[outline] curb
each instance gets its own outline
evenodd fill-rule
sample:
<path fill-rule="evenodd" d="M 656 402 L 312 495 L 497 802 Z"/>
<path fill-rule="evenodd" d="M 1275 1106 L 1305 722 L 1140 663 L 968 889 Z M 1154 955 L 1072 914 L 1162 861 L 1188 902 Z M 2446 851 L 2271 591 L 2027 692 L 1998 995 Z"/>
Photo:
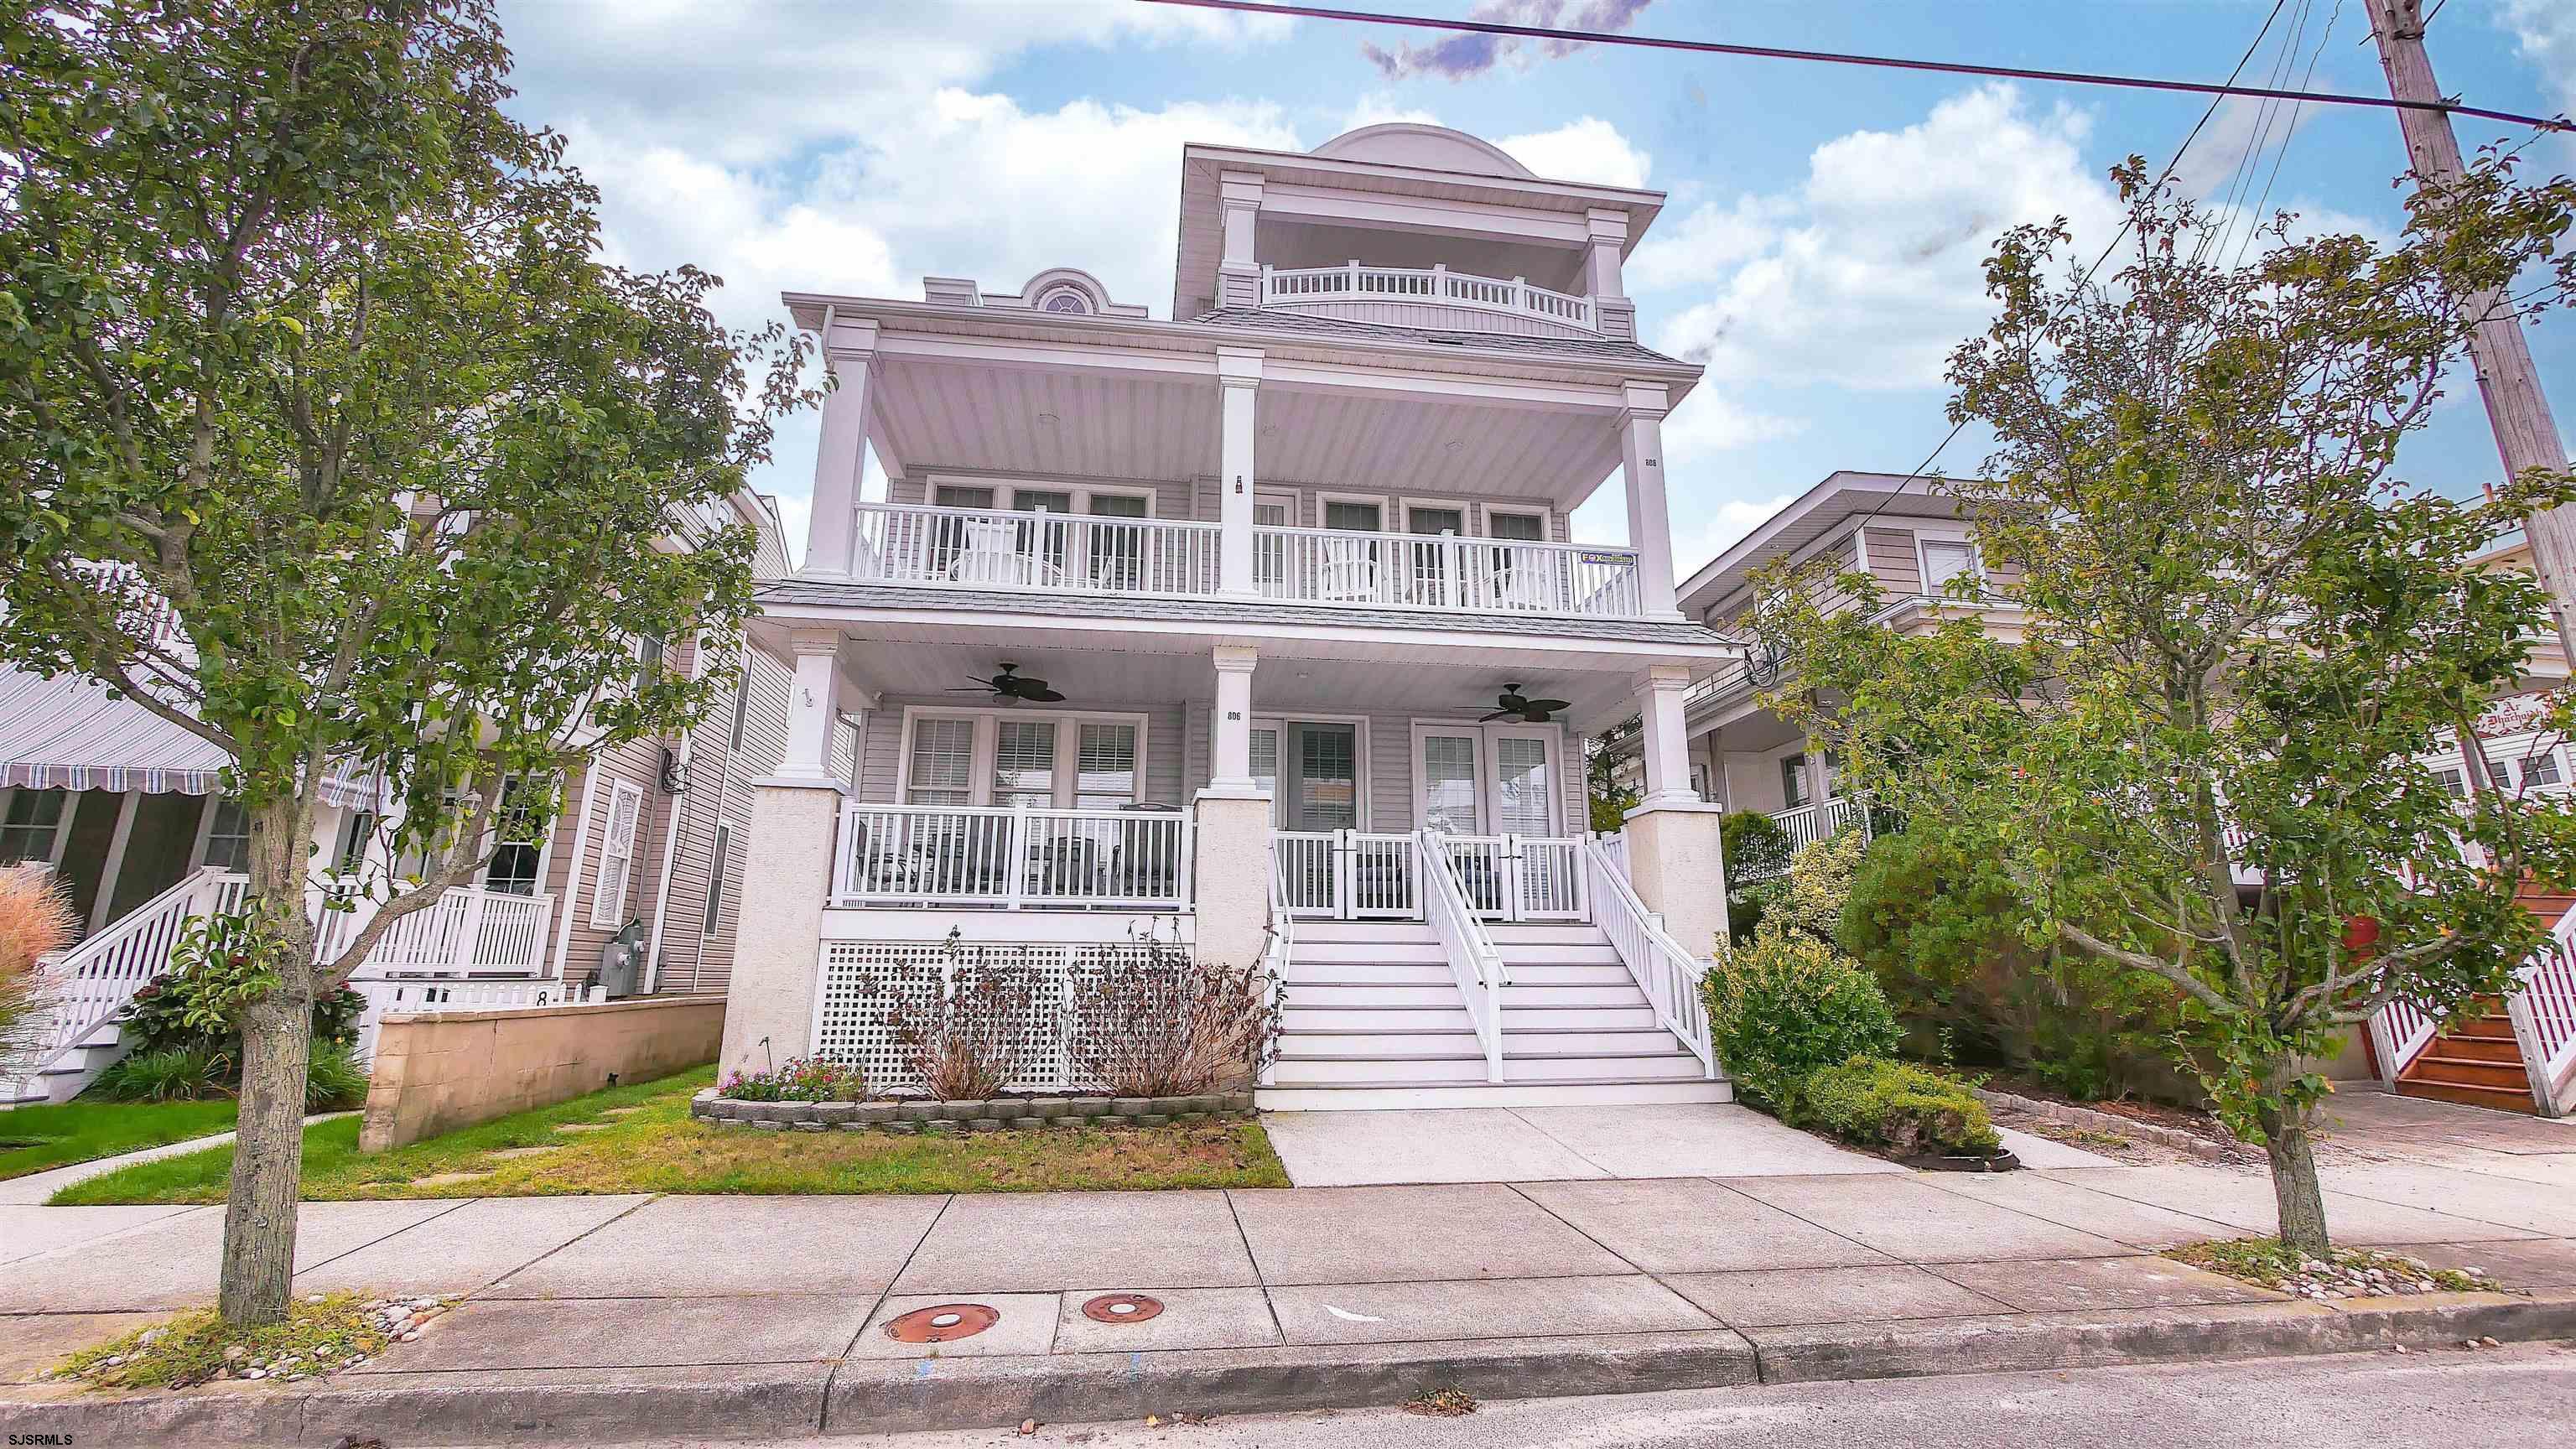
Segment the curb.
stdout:
<path fill-rule="evenodd" d="M 1438 1387 L 1496 1399 L 1888 1378 L 2449 1347 L 2480 1336 L 2507 1342 L 2576 1338 L 2576 1291 L 2527 1297 L 2490 1293 L 2420 1295 L 2408 1298 L 1998 1315 L 1876 1323 L 1555 1338 L 618 1370 L 538 1370 L 517 1372 L 362 1373 L 292 1394 L 242 1385 L 205 1392 L 107 1400 L 65 1392 L 0 1404 L 0 1415 L 18 1431 L 71 1436 L 66 1442 L 327 1445 L 350 1433 L 413 1444 L 606 1443 L 686 1437 L 744 1439 L 1007 1427 L 1025 1418 L 1066 1424 L 1188 1412 L 1237 1414 L 1393 1405 Z"/>
<path fill-rule="evenodd" d="M 2089 1108 L 2032 1098 L 1980 1087 L 1972 1090 L 1989 1106 L 2024 1112 L 2051 1121 L 2142 1139 L 2218 1165 L 2242 1165 L 2241 1160 L 2225 1147 L 2189 1132 Z"/>

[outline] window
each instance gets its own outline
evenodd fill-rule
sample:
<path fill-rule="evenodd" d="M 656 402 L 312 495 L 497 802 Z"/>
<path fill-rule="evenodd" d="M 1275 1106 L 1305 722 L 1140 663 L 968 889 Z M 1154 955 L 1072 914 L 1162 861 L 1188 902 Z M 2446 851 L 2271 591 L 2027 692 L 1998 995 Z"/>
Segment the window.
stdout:
<path fill-rule="evenodd" d="M 1434 536 L 1445 534 L 1460 535 L 1465 532 L 1464 511 L 1456 507 L 1408 505 L 1407 516 L 1408 531 L 1417 535 Z"/>
<path fill-rule="evenodd" d="M 1494 741 L 1496 768 L 1496 826 L 1501 834 L 1546 835 L 1552 832 L 1554 805 L 1546 739 L 1534 736 L 1501 734 Z"/>
<path fill-rule="evenodd" d="M 1382 528 L 1383 508 L 1377 503 L 1325 500 L 1323 507 L 1324 528 L 1343 531 L 1378 532 Z"/>
<path fill-rule="evenodd" d="M 1090 296 L 1080 289 L 1069 285 L 1058 285 L 1047 290 L 1038 301 L 1037 310 L 1052 314 L 1089 315 L 1095 310 Z"/>
<path fill-rule="evenodd" d="M 1487 515 L 1487 533 L 1493 539 L 1519 541 L 1544 541 L 1546 529 L 1545 515 L 1530 513 L 1510 513 L 1489 511 Z"/>
<path fill-rule="evenodd" d="M 1963 576 L 1973 581 L 1980 580 L 1981 576 L 1974 547 L 1964 540 L 1921 539 L 1922 591 L 1928 595 L 1946 594 L 1950 580 Z"/>
<path fill-rule="evenodd" d="M 2460 769 L 2442 768 L 2435 771 L 2438 780 L 2445 791 L 2453 796 L 2465 798 L 2468 794 L 2463 773 Z"/>
<path fill-rule="evenodd" d="M 1130 723 L 1085 723 L 1080 726 L 1076 779 L 1075 807 L 1086 809 L 1115 809 L 1135 802 L 1137 771 L 1136 727 Z"/>
<path fill-rule="evenodd" d="M 1479 825 L 1476 737 L 1468 734 L 1426 734 L 1421 737 L 1423 776 L 1422 822 L 1445 834 L 1472 835 L 1478 833 Z"/>
<path fill-rule="evenodd" d="M 658 633 L 639 636 L 636 642 L 636 650 L 639 663 L 639 678 L 646 681 L 654 680 L 664 670 L 665 640 Z"/>
<path fill-rule="evenodd" d="M 61 789 L 20 789 L 11 792 L 5 819 L 0 821 L 0 865 L 28 861 L 51 862 L 67 805 L 67 792 Z"/>
<path fill-rule="evenodd" d="M 340 833 L 335 854 L 335 869 L 342 874 L 356 873 L 363 867 L 367 850 L 381 821 L 376 814 L 363 810 L 353 810 L 349 814 Z"/>
<path fill-rule="evenodd" d="M 716 827 L 711 854 L 710 873 L 701 935 L 711 938 L 718 935 L 723 896 L 727 878 L 732 840 L 730 826 L 720 824 Z"/>
<path fill-rule="evenodd" d="M 1779 762 L 1785 808 L 1797 808 L 1808 804 L 1810 798 L 1807 774 L 1807 758 L 1802 752 L 1783 757 Z"/>
<path fill-rule="evenodd" d="M 2520 787 L 2525 791 L 2560 784 L 2562 776 L 2554 750 L 2526 758 L 2520 765 Z"/>
<path fill-rule="evenodd" d="M 933 502 L 936 506 L 977 509 L 990 509 L 995 506 L 996 492 L 995 488 L 941 484 L 935 490 Z"/>
<path fill-rule="evenodd" d="M 915 720 L 908 769 L 907 804 L 962 806 L 974 803 L 973 766 L 975 723 L 972 718 L 944 717 Z"/>
<path fill-rule="evenodd" d="M 1271 797 L 1274 803 L 1274 826 L 1280 817 L 1280 793 L 1278 788 L 1279 760 L 1279 727 L 1256 725 L 1250 732 L 1251 775 L 1260 790 Z"/>
<path fill-rule="evenodd" d="M 594 928 L 614 929 L 622 923 L 625 899 L 633 871 L 643 796 L 641 789 L 629 781 L 614 781 L 590 917 Z"/>
<path fill-rule="evenodd" d="M 1054 774 L 1057 730 L 1052 722 L 1033 720 L 1004 720 L 999 723 L 996 742 L 993 804 L 1005 807 L 1049 808 L 1054 805 Z"/>
<path fill-rule="evenodd" d="M 739 753 L 743 743 L 751 690 L 752 662 L 746 656 L 741 662 L 729 735 L 728 754 Z"/>
<path fill-rule="evenodd" d="M 490 891 L 530 897 L 538 892 L 543 844 L 543 823 L 533 820 L 528 798 L 518 779 L 505 783 L 500 810 L 500 830 L 505 838 L 496 845 L 486 868 L 484 883 Z"/>
<path fill-rule="evenodd" d="M 213 818 L 208 832 L 203 864 L 229 872 L 247 872 L 249 828 L 246 814 L 235 801 L 219 798 L 215 803 Z"/>

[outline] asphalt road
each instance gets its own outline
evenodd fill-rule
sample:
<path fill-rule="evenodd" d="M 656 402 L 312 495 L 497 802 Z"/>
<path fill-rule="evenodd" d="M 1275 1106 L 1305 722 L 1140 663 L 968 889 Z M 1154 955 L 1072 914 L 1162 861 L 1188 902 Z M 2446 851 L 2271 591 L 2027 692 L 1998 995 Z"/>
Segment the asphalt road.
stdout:
<path fill-rule="evenodd" d="M 1201 1425 L 1106 1424 L 1045 1426 L 1029 1437 L 992 1429 L 865 1439 L 879 1449 L 991 1449 L 1004 1445 L 1065 1449 L 1508 1449 L 1508 1445 L 1562 1449 L 1881 1449 L 2023 1449 L 2211 1449 L 2215 1446 L 2315 1446 L 2366 1443 L 2374 1449 L 2467 1449 L 2474 1445 L 2554 1442 L 2576 1418 L 2576 1343 L 2405 1355 L 2389 1353 L 2231 1363 L 1712 1390 L 1493 1403 L 1464 1418 L 1435 1420 L 1388 1409 L 1232 1418 Z M 820 1439 L 770 1444 L 767 1449 L 838 1449 L 861 1440 Z"/>

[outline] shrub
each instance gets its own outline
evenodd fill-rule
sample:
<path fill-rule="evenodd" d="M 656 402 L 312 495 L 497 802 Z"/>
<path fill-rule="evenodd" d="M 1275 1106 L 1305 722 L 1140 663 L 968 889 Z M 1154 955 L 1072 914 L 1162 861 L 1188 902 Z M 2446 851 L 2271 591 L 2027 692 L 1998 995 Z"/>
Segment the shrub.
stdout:
<path fill-rule="evenodd" d="M 371 1083 L 368 1069 L 357 1061 L 353 1045 L 316 1039 L 311 1045 L 306 1086 L 306 1108 L 309 1113 L 353 1109 L 364 1105 Z"/>
<path fill-rule="evenodd" d="M 1886 998 L 1866 971 L 1813 936 L 1791 934 L 1766 925 L 1749 945 L 1723 950 L 1702 983 L 1715 1043 L 1725 1069 L 1743 1091 L 1758 1101 L 1778 1107 L 1795 1080 L 1820 1068 L 1839 1065 L 1855 1056 L 1884 1054 L 1894 1049 L 1901 1034 Z"/>
<path fill-rule="evenodd" d="M 1791 855 L 1785 880 L 1769 904 L 1765 917 L 1784 931 L 1806 935 L 1829 944 L 1835 942 L 1836 930 L 1868 843 L 1858 829 L 1846 829 L 1826 838 L 1802 845 Z"/>
<path fill-rule="evenodd" d="M 1782 1113 L 1783 1121 L 1862 1145 L 1882 1147 L 1902 1156 L 1929 1154 L 1992 1155 L 2002 1147 L 1986 1108 L 1966 1083 L 1922 1066 L 1875 1057 L 1864 1057 L 1813 1071 L 1793 1083 Z"/>
<path fill-rule="evenodd" d="M 1196 960 L 1175 944 L 1151 940 L 1141 946 L 1105 947 L 1078 964 L 1071 983 L 1072 1030 L 1068 1047 L 1075 1075 L 1120 1096 L 1185 1096 L 1207 1092 L 1235 1076 L 1257 1072 L 1275 1048 L 1282 1018 L 1280 1000 L 1267 973 L 1257 966 L 1238 968 Z"/>
<path fill-rule="evenodd" d="M 771 1070 L 752 1073 L 735 1072 L 722 1083 L 719 1094 L 739 1100 L 813 1102 L 865 1100 L 867 1083 L 858 1067 L 822 1057 L 793 1057 Z"/>
<path fill-rule="evenodd" d="M 202 1047 L 168 1047 L 133 1050 L 106 1068 L 87 1090 L 114 1101 L 161 1102 L 211 1099 L 234 1095 L 229 1062 Z"/>
<path fill-rule="evenodd" d="M 861 995 L 888 1003 L 881 1020 L 904 1052 L 907 1074 L 937 1100 L 988 1098 L 1003 1088 L 1016 1067 L 1019 1036 L 1035 1021 L 1039 992 L 1033 971 L 1024 967 L 988 962 L 995 949 L 968 947 L 954 927 L 946 940 L 950 964 L 932 973 L 905 969 L 859 981 Z"/>
<path fill-rule="evenodd" d="M 1787 834 L 1763 812 L 1745 810 L 1726 813 L 1720 820 L 1721 844 L 1727 886 L 1730 892 L 1740 889 L 1748 881 L 1784 871 L 1794 847 Z"/>
<path fill-rule="evenodd" d="M 1911 1032 L 1913 1050 L 1957 1061 L 2022 1070 L 2079 1100 L 2130 1094 L 2189 1095 L 2173 1041 L 2182 1023 L 2181 994 L 2169 985 L 2104 963 L 2033 949 L 2021 937 L 2021 896 L 1988 855 L 1967 848 L 1952 837 L 1920 825 L 1876 840 L 1861 861 L 1835 927 L 1837 942 L 1873 972 Z"/>
<path fill-rule="evenodd" d="M 240 1032 L 225 1023 L 227 1015 L 221 999 L 229 988 L 219 975 L 185 966 L 160 976 L 135 992 L 121 1025 L 134 1040 L 138 1051 L 197 1049 L 237 1064 L 240 1056 Z M 362 993 L 344 987 L 317 996 L 312 1013 L 311 1031 L 316 1040 L 354 1048 L 367 1001 Z"/>
<path fill-rule="evenodd" d="M 29 864 L 0 871 L 0 1069 L 8 1066 L 23 1052 L 33 1049 L 47 1023 L 48 994 L 37 974 L 37 961 L 72 941 L 77 924 L 70 900 L 59 879 L 43 866 Z"/>

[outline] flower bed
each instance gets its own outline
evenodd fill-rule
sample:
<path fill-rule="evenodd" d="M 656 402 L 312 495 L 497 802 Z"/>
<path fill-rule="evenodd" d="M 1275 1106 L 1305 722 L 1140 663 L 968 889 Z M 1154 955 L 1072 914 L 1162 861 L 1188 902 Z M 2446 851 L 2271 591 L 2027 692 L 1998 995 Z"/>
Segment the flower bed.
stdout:
<path fill-rule="evenodd" d="M 1249 1118 L 1253 1113 L 1252 1094 L 1244 1092 L 1167 1097 L 1025 1096 L 945 1101 L 917 1097 L 877 1101 L 754 1101 L 722 1096 L 712 1087 L 695 1095 L 690 1104 L 691 1117 L 717 1126 L 806 1132 L 878 1130 L 896 1133 L 1035 1130 L 1050 1126 L 1105 1125 L 1159 1126 L 1224 1118 Z"/>

